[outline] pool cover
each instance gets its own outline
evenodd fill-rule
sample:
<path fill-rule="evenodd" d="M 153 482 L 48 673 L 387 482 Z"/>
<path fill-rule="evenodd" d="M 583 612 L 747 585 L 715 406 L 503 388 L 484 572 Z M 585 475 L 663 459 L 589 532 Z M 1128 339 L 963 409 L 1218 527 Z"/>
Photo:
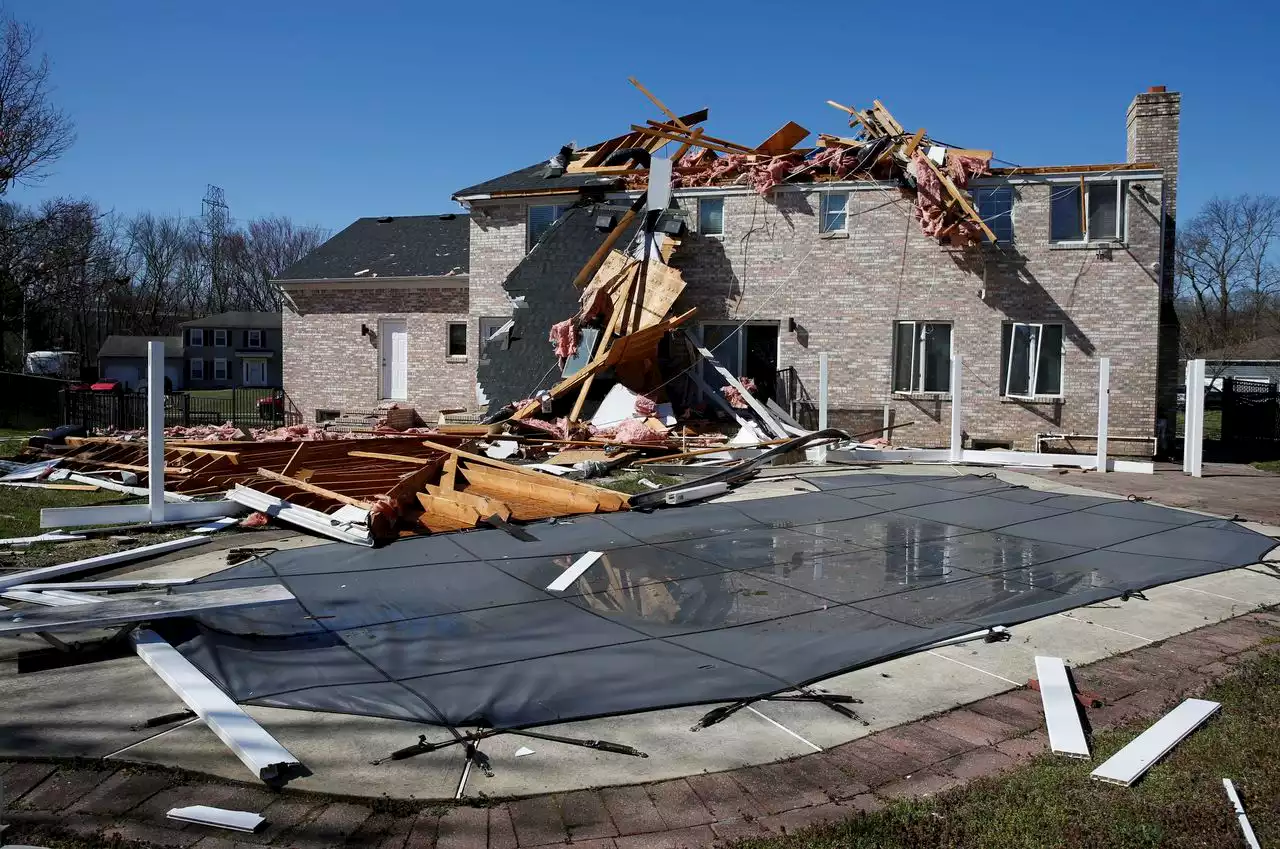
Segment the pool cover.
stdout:
<path fill-rule="evenodd" d="M 292 604 L 202 616 L 190 624 L 161 628 L 186 656 L 240 703 L 407 719 L 436 724 L 514 728 L 666 707 L 757 698 L 813 682 L 985 627 L 1014 624 L 1149 587 L 1256 562 L 1276 541 L 1227 521 L 1142 503 L 1031 490 L 985 477 L 852 474 L 810 478 L 821 491 L 778 498 L 595 516 L 526 528 L 537 540 L 524 542 L 498 529 L 407 539 L 378 550 L 335 544 L 269 554 L 186 586 L 185 591 L 282 581 L 299 600 Z M 544 589 L 584 552 L 604 552 L 565 592 Z"/>

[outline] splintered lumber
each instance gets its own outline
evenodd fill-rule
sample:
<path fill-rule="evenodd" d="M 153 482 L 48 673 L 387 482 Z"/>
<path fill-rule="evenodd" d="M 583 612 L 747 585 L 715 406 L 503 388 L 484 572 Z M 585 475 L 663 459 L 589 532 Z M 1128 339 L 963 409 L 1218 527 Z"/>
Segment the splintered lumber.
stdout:
<path fill-rule="evenodd" d="M 506 475 L 497 470 L 477 465 L 462 464 L 460 472 L 468 480 L 468 490 L 482 493 L 500 499 L 509 506 L 515 519 L 525 521 L 569 514 L 597 512 L 601 505 L 596 499 L 555 486 L 567 482 L 535 471 L 538 481 Z"/>
<path fill-rule="evenodd" d="M 756 149 L 760 152 L 771 155 L 780 155 L 790 151 L 810 134 L 809 130 L 793 121 L 788 121 L 785 125 L 773 133 Z"/>
<path fill-rule="evenodd" d="M 453 523 L 456 523 L 462 527 L 475 527 L 482 518 L 476 508 L 459 502 L 455 500 L 420 492 L 416 496 L 426 514 L 433 516 L 441 516 Z"/>
<path fill-rule="evenodd" d="M 1130 786 L 1180 742 L 1220 709 L 1220 703 L 1198 699 L 1186 699 L 1091 773 L 1091 777 L 1106 782 Z"/>
<path fill-rule="evenodd" d="M 373 507 L 370 502 L 348 496 L 329 489 L 311 484 L 296 477 L 292 477 L 263 468 L 259 468 L 256 473 L 262 477 L 340 502 L 368 510 Z"/>
<path fill-rule="evenodd" d="M 997 239 L 993 232 L 977 212 L 963 192 L 959 190 L 949 176 L 944 172 L 927 156 L 922 156 L 917 159 L 933 171 L 947 192 L 960 207 L 968 218 L 981 229 L 991 242 L 995 243 Z"/>
<path fill-rule="evenodd" d="M 200 671 L 159 635 L 150 630 L 142 630 L 131 636 L 138 655 L 245 765 L 260 781 L 273 782 L 285 780 L 300 764 L 296 758 Z M 293 598 L 287 591 L 281 601 Z"/>
<path fill-rule="evenodd" d="M 723 379 L 737 390 L 743 399 L 756 414 L 767 429 L 771 431 L 773 436 L 786 439 L 790 436 L 773 417 L 766 407 L 757 400 L 724 365 L 717 360 L 712 352 L 708 349 L 691 333 L 686 328 L 684 332 L 689 341 L 708 364 L 720 374 Z"/>
<path fill-rule="evenodd" d="M 500 500 L 483 496 L 466 491 L 452 490 L 445 490 L 439 486 L 428 484 L 426 488 L 426 493 L 434 498 L 448 500 L 472 508 L 480 518 L 485 518 L 495 515 L 504 521 L 511 518 L 512 512 L 510 508 Z M 421 502 L 421 493 L 419 498 Z"/>
<path fill-rule="evenodd" d="M 85 630 L 195 615 L 206 611 L 250 608 L 293 601 L 294 597 L 282 584 L 166 595 L 147 595 L 142 597 L 103 600 L 99 603 L 35 611 L 9 612 L 0 617 L 0 636 L 17 634 Z"/>
<path fill-rule="evenodd" d="M 1036 656 L 1035 663 L 1050 745 L 1053 751 L 1075 757 L 1086 758 L 1090 756 L 1077 706 L 1063 660 L 1055 657 Z"/>

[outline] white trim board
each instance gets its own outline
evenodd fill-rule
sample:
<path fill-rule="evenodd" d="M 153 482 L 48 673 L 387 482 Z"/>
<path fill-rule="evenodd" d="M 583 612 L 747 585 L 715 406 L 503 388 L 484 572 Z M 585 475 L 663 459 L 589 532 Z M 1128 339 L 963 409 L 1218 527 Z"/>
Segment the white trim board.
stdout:
<path fill-rule="evenodd" d="M 202 544 L 209 540 L 206 536 L 196 535 L 70 562 L 7 575 L 0 575 L 0 590 L 63 576 L 128 562 L 183 549 Z"/>
<path fill-rule="evenodd" d="M 167 818 L 182 822 L 218 827 L 246 833 L 253 833 L 265 822 L 265 818 L 260 815 L 250 812 L 230 810 L 201 805 L 170 809 L 166 814 Z"/>
<path fill-rule="evenodd" d="M 271 517 L 340 541 L 372 547 L 374 542 L 368 528 L 362 524 L 337 518 L 342 509 L 331 515 L 290 503 L 274 496 L 237 484 L 233 490 L 227 493 L 228 499 L 256 511 L 262 512 Z M 366 519 L 368 511 L 361 511 Z"/>
<path fill-rule="evenodd" d="M 1092 778 L 1129 787 L 1180 742 L 1220 709 L 1220 703 L 1199 699 L 1186 699 L 1091 773 Z"/>
<path fill-rule="evenodd" d="M 260 780 L 271 781 L 287 777 L 287 771 L 299 765 L 297 759 L 174 648 L 154 632 L 142 629 L 131 636 L 138 655 L 206 724 Z"/>
<path fill-rule="evenodd" d="M 1035 661 L 1036 670 L 1051 750 L 1073 757 L 1088 758 L 1090 753 L 1077 706 L 1064 663 L 1059 657 L 1036 656 Z"/>
<path fill-rule="evenodd" d="M 577 559 L 574 563 L 545 588 L 548 592 L 561 592 L 568 588 L 580 576 L 603 555 L 598 551 L 588 551 Z"/>
<path fill-rule="evenodd" d="M 28 633 L 79 631 L 128 625 L 168 618 L 186 617 L 207 611 L 241 609 L 290 602 L 295 597 L 280 583 L 258 586 L 167 595 L 141 594 L 113 599 L 104 599 L 88 604 L 77 601 L 71 606 L 47 610 L 24 611 L 0 617 L 0 636 Z M 46 592 L 37 594 L 49 599 L 58 597 Z"/>
<path fill-rule="evenodd" d="M 136 505 L 118 505 L 48 508 L 41 509 L 41 528 L 79 527 L 95 525 L 130 524 L 149 523 L 153 517 L 149 504 Z M 195 521 L 240 515 L 245 512 L 243 506 L 228 500 L 212 501 L 189 501 L 165 505 L 164 522 Z"/>

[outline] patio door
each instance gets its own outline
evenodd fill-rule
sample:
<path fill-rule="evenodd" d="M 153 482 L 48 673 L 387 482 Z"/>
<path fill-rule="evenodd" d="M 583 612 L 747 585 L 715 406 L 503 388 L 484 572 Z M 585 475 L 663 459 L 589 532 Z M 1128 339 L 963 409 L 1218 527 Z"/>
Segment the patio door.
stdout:
<path fill-rule="evenodd" d="M 757 387 L 756 396 L 762 400 L 775 397 L 778 362 L 779 324 L 770 320 L 741 324 L 730 322 L 704 322 L 700 327 L 703 344 L 712 351 L 716 359 L 738 378 L 749 377 L 755 381 Z M 725 384 L 725 379 L 709 364 L 703 363 L 704 378 L 710 387 L 718 389 Z"/>
<path fill-rule="evenodd" d="M 379 343 L 381 367 L 380 399 L 403 400 L 407 398 L 407 328 L 406 321 L 402 319 L 385 319 L 379 322 Z"/>

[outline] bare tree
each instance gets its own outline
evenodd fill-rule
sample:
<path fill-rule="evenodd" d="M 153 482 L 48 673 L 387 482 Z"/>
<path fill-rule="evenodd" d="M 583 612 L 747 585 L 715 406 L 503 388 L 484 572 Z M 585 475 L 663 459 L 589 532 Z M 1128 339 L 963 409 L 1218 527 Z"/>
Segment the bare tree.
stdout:
<path fill-rule="evenodd" d="M 1182 322 L 1183 354 L 1191 354 L 1246 342 L 1280 329 L 1280 267 L 1277 263 L 1277 253 L 1280 249 L 1280 197 L 1246 195 L 1214 199 L 1185 227 L 1179 227 L 1177 250 L 1177 292 Z"/>
<path fill-rule="evenodd" d="M 297 226 L 286 216 L 273 216 L 250 221 L 246 229 L 228 234 L 225 254 L 229 259 L 235 283 L 233 297 L 238 309 L 262 311 L 279 311 L 281 304 L 280 291 L 273 281 L 289 267 L 324 242 L 328 235 L 318 228 Z"/>
<path fill-rule="evenodd" d="M 47 168 L 65 153 L 76 138 L 70 118 L 50 104 L 50 65 L 47 56 L 35 54 L 36 34 L 33 28 L 6 14 L 0 14 L 0 26 L 3 30 L 0 58 L 0 193 L 13 182 L 29 185 L 40 181 L 47 174 Z"/>

